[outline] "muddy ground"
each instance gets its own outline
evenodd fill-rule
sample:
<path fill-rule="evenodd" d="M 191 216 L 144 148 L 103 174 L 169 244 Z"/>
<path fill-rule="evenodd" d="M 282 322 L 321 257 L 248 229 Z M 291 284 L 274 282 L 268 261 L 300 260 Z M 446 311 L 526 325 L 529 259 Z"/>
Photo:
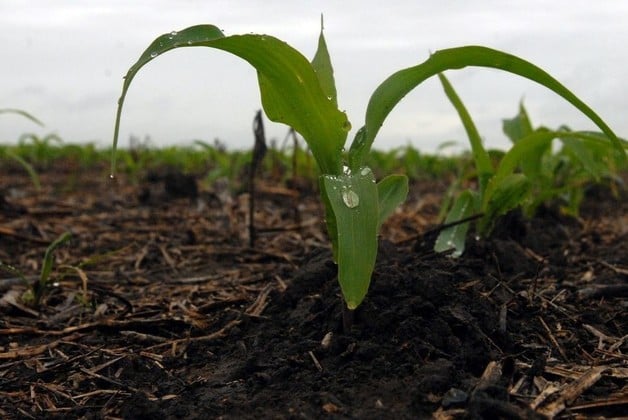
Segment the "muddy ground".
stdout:
<path fill-rule="evenodd" d="M 0 283 L 0 418 L 165 418 L 305 418 L 418 419 L 499 418 L 508 419 L 616 417 L 628 414 L 628 205 L 626 193 L 614 197 L 607 188 L 589 187 L 580 218 L 569 218 L 548 207 L 531 221 L 513 213 L 501 221 L 492 239 L 470 241 L 468 252 L 459 260 L 431 252 L 439 207 L 448 180 L 413 182 L 408 203 L 384 226 L 378 261 L 367 300 L 357 311 L 352 329 L 343 330 L 339 290 L 314 186 L 307 181 L 257 185 L 254 244 L 248 226 L 249 195 L 220 181 L 211 184 L 165 172 L 108 180 L 106 165 L 86 169 L 63 161 L 41 172 L 40 192 L 20 168 L 2 169 L 0 176 L 0 260 L 25 274 L 27 285 L 5 266 Z M 38 306 L 24 304 L 23 294 L 37 282 L 47 245 L 67 230 L 73 238 L 55 251 L 52 275 Z"/>

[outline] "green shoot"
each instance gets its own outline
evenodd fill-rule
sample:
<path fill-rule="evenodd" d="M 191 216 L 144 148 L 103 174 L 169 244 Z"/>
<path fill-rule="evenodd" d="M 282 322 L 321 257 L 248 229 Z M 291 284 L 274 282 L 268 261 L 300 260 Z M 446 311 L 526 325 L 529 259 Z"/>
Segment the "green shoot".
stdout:
<path fill-rule="evenodd" d="M 570 177 L 572 185 L 556 185 L 559 167 L 565 170 L 565 154 L 573 155 L 575 159 L 570 161 L 569 168 L 576 164 L 589 174 L 588 180 L 597 180 L 604 175 L 610 175 L 609 168 L 615 160 L 620 160 L 625 157 L 625 144 L 613 135 L 597 133 L 572 132 L 565 128 L 555 132 L 544 128 L 533 129 L 528 114 L 521 103 L 517 117 L 503 121 L 503 129 L 514 145 L 502 156 L 494 170 L 489 154 L 484 147 L 474 123 L 461 100 L 445 76 L 438 74 L 445 93 L 458 113 L 469 139 L 478 179 L 478 193 L 468 190 L 459 195 L 448 214 L 445 223 L 462 220 L 473 214 L 482 214 L 477 223 L 477 235 L 485 236 L 490 233 L 498 217 L 515 208 L 521 207 L 529 216 L 539 204 L 567 192 L 571 193 L 569 204 L 570 213 L 574 213 L 581 198 L 583 171 L 578 171 L 579 177 Z M 465 249 L 466 235 L 470 222 L 443 229 L 435 244 L 434 251 L 441 252 L 453 249 L 453 257 L 460 256 Z M 561 140 L 563 147 L 557 158 L 553 153 L 551 142 L 555 139 Z M 577 186 L 572 183 L 578 180 Z"/>
<path fill-rule="evenodd" d="M 206 47 L 228 52 L 246 61 L 256 69 L 263 109 L 270 120 L 283 123 L 295 129 L 306 141 L 320 169 L 321 198 L 324 204 L 327 228 L 338 269 L 338 278 L 347 309 L 352 310 L 360 305 L 367 293 L 377 253 L 377 232 L 382 223 L 407 196 L 408 178 L 401 175 L 388 177 L 376 184 L 374 174 L 367 164 L 372 144 L 387 116 L 403 97 L 426 80 L 447 70 L 474 66 L 495 68 L 525 77 L 547 87 L 571 103 L 591 119 L 604 133 L 616 148 L 623 150 L 615 135 L 599 116 L 561 84 L 541 69 L 520 58 L 490 48 L 471 46 L 442 50 L 431 55 L 424 63 L 397 72 L 384 81 L 374 92 L 367 107 L 364 126 L 358 130 L 347 154 L 343 150 L 351 125 L 344 112 L 339 110 L 332 66 L 321 23 L 321 30 L 316 53 L 312 62 L 287 44 L 271 36 L 254 34 L 226 36 L 214 25 L 199 25 L 162 35 L 153 41 L 127 73 L 118 105 L 113 141 L 112 174 L 115 170 L 115 156 L 123 104 L 131 83 L 140 69 L 154 59 L 175 48 Z M 460 214 L 468 214 L 469 202 L 480 203 L 495 215 L 513 203 L 512 194 L 525 187 L 519 178 L 494 168 L 476 133 L 473 137 L 474 157 L 482 179 L 482 188 L 491 195 L 459 204 Z M 501 184 L 491 185 L 488 180 L 500 175 Z"/>
<path fill-rule="evenodd" d="M 56 249 L 71 239 L 71 235 L 68 231 L 62 234 L 47 247 L 42 263 L 42 267 L 38 283 L 37 282 L 33 288 L 32 293 L 33 301 L 35 306 L 39 305 L 43 294 L 50 284 L 50 278 L 53 266 L 53 254 Z"/>

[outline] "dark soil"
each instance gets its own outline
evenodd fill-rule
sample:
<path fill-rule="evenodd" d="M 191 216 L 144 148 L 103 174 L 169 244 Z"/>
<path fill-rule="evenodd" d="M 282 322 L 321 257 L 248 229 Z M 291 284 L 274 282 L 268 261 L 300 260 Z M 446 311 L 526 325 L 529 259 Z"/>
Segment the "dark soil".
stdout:
<path fill-rule="evenodd" d="M 514 212 L 502 219 L 490 240 L 472 240 L 464 256 L 457 259 L 431 252 L 440 198 L 448 184 L 435 181 L 413 182 L 408 203 L 384 226 L 378 261 L 366 301 L 357 309 L 351 330 L 343 330 L 341 300 L 316 194 L 310 182 L 290 183 L 300 188 L 271 187 L 269 182 L 257 184 L 255 246 L 249 246 L 248 194 L 234 192 L 223 182 L 208 184 L 174 173 L 108 180 L 105 167 L 88 169 L 60 163 L 41 173 L 43 190 L 36 193 L 25 173 L 5 168 L 0 175 L 0 261 L 22 271 L 30 284 L 22 283 L 6 267 L 0 290 L 0 418 L 238 418 L 440 418 L 499 418 L 508 419 L 618 417 L 628 413 L 628 205 L 625 192 L 614 195 L 602 187 L 589 188 L 580 218 L 568 218 L 554 208 L 545 208 L 531 221 Z M 56 249 L 53 274 L 39 306 L 27 305 L 22 298 L 31 284 L 36 284 L 46 247 L 64 231 L 73 232 L 71 242 Z"/>

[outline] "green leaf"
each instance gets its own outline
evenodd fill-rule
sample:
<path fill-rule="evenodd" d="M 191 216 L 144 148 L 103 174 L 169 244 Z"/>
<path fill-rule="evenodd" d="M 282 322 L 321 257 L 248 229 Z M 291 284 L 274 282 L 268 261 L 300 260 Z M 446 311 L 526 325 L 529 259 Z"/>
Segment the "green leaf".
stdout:
<path fill-rule="evenodd" d="M 364 131 L 360 137 L 356 136 L 351 146 L 349 158 L 351 168 L 359 168 L 367 155 L 375 138 L 387 116 L 401 99 L 414 88 L 430 77 L 447 70 L 460 69 L 469 66 L 487 67 L 503 70 L 527 78 L 540 84 L 555 92 L 573 105 L 593 121 L 610 139 L 625 159 L 626 154 L 615 134 L 593 110 L 559 82 L 543 70 L 536 66 L 518 57 L 493 49 L 477 46 L 467 46 L 438 51 L 433 54 L 424 62 L 414 67 L 404 69 L 393 74 L 380 85 L 371 96 L 366 113 Z"/>
<path fill-rule="evenodd" d="M 395 209 L 405 201 L 409 190 L 408 183 L 408 178 L 404 175 L 389 175 L 377 183 L 377 188 L 379 207 L 379 212 L 378 229 L 383 223 L 395 210 Z"/>
<path fill-rule="evenodd" d="M 377 229 L 379 220 L 378 211 L 378 192 L 373 173 L 366 167 L 356 173 L 336 176 L 324 175 L 322 179 L 325 186 L 325 193 L 333 210 L 337 231 L 337 252 L 338 278 L 344 299 L 348 308 L 353 310 L 362 302 L 368 290 L 377 252 Z"/>
<path fill-rule="evenodd" d="M 443 73 L 439 73 L 438 77 L 448 98 L 456 110 L 462 122 L 470 142 L 476 167 L 479 173 L 493 173 L 493 168 L 488 153 L 484 147 L 478 131 L 468 111 L 449 81 Z"/>
<path fill-rule="evenodd" d="M 330 101 L 337 107 L 337 94 L 332 65 L 323 32 L 323 17 L 321 14 L 321 31 L 319 37 L 317 50 L 312 61 L 312 65 L 318 77 L 322 90 Z"/>
<path fill-rule="evenodd" d="M 494 170 L 488 153 L 484 147 L 478 131 L 471 117 L 463 103 L 450 83 L 443 73 L 439 73 L 438 76 L 445 92 L 448 98 L 456 110 L 462 122 L 470 142 L 474 161 L 478 175 L 480 186 L 480 193 L 484 191 L 488 178 L 493 174 Z"/>
<path fill-rule="evenodd" d="M 43 127 L 44 125 L 42 122 L 31 114 L 25 111 L 18 109 L 0 109 L 0 114 L 3 113 L 11 113 L 20 115 L 28 119 L 34 123 L 38 125 Z"/>
<path fill-rule="evenodd" d="M 531 122 L 522 101 L 521 100 L 519 107 L 519 111 L 516 116 L 511 119 L 502 119 L 502 127 L 503 131 L 513 144 L 517 142 L 520 139 L 531 134 L 534 130 Z"/>
<path fill-rule="evenodd" d="M 568 154 L 573 159 L 581 164 L 583 169 L 597 181 L 604 176 L 609 174 L 610 170 L 606 159 L 612 156 L 612 146 L 606 137 L 596 137 L 585 134 L 586 138 L 566 135 L 560 137 L 563 147 L 562 152 Z"/>
<path fill-rule="evenodd" d="M 121 112 L 126 94 L 133 79 L 141 68 L 159 55 L 176 48 L 195 47 L 209 47 L 226 51 L 245 60 L 257 70 L 258 80 L 263 108 L 270 120 L 287 124 L 300 133 L 308 144 L 323 173 L 340 174 L 342 170 L 341 154 L 350 125 L 344 112 L 340 111 L 333 101 L 329 100 L 312 65 L 302 54 L 282 41 L 268 35 L 236 35 L 226 37 L 215 25 L 200 25 L 160 36 L 149 46 L 127 73 L 119 101 L 114 134 L 114 144 L 112 160 L 112 174 L 115 168 L 115 154 L 118 138 Z"/>
<path fill-rule="evenodd" d="M 511 147 L 501 160 L 499 165 L 494 175 L 489 183 L 490 185 L 485 192 L 484 203 L 485 205 L 491 194 L 491 189 L 499 185 L 504 178 L 515 172 L 520 165 L 522 161 L 536 159 L 538 158 L 538 154 L 551 144 L 552 140 L 557 137 L 558 132 L 548 131 L 538 131 L 521 139 Z"/>
<path fill-rule="evenodd" d="M 452 257 L 457 257 L 461 256 L 465 248 L 467 233 L 471 222 L 463 222 L 465 223 L 456 224 L 442 230 L 439 235 L 435 243 L 434 248 L 434 252 L 445 252 L 453 249 Z M 457 198 L 445 221 L 445 224 L 450 224 L 467 218 L 473 215 L 475 210 L 474 206 L 475 196 L 471 191 L 465 189 Z"/>
<path fill-rule="evenodd" d="M 42 264 L 42 268 L 40 276 L 40 282 L 42 286 L 46 284 L 49 278 L 50 274 L 52 270 L 53 258 L 53 251 L 66 242 L 71 239 L 71 232 L 66 232 L 61 235 L 47 247 Z"/>
<path fill-rule="evenodd" d="M 490 180 L 483 210 L 484 215 L 480 221 L 478 229 L 480 234 L 486 234 L 491 231 L 497 218 L 510 210 L 522 205 L 527 198 L 531 187 L 531 183 L 525 175 L 520 173 L 510 174 L 500 179 L 498 183 L 495 177 Z"/>

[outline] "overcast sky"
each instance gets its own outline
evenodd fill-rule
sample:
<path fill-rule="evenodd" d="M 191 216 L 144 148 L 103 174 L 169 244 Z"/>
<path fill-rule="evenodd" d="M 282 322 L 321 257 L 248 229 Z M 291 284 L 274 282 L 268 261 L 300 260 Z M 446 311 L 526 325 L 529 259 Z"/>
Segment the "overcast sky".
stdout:
<path fill-rule="evenodd" d="M 42 135 L 54 132 L 68 142 L 92 141 L 107 147 L 111 142 L 117 100 L 121 91 L 123 75 L 156 36 L 203 22 L 218 25 L 227 35 L 253 32 L 278 36 L 311 58 L 316 48 L 321 12 L 325 17 L 325 33 L 335 71 L 340 107 L 346 110 L 354 130 L 361 127 L 370 93 L 392 72 L 423 62 L 432 50 L 465 45 L 484 45 L 510 52 L 543 67 L 595 109 L 620 136 L 628 137 L 628 98 L 625 80 L 628 72 L 628 2 L 623 0 L 589 1 L 568 0 L 480 1 L 414 0 L 376 1 L 252 1 L 238 0 L 172 1 L 154 0 L 114 1 L 44 1 L 0 0 L 2 60 L 0 83 L 0 108 L 19 108 L 32 113 L 47 125 L 41 129 L 15 115 L 0 114 L 0 143 L 15 142 L 21 133 L 32 132 Z M 251 121 L 260 104 L 255 72 L 247 63 L 218 50 L 202 48 L 179 49 L 159 57 L 141 70 L 128 92 L 121 128 L 120 146 L 127 146 L 130 134 L 140 137 L 149 135 L 156 145 L 189 144 L 194 138 L 209 141 L 218 138 L 232 148 L 248 147 L 252 142 Z M 593 129 L 593 125 L 559 97 L 528 81 L 487 69 L 467 69 L 447 74 L 477 123 L 485 142 L 492 147 L 507 145 L 501 130 L 501 119 L 515 115 L 519 101 L 523 98 L 534 123 L 554 127 L 564 123 L 575 129 Z M 407 96 L 391 114 L 374 145 L 380 149 L 410 143 L 422 150 L 432 151 L 445 140 L 467 141 L 458 119 L 443 93 L 437 80 L 433 78 Z M 282 140 L 287 128 L 269 123 L 266 135 Z"/>

